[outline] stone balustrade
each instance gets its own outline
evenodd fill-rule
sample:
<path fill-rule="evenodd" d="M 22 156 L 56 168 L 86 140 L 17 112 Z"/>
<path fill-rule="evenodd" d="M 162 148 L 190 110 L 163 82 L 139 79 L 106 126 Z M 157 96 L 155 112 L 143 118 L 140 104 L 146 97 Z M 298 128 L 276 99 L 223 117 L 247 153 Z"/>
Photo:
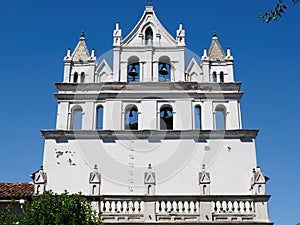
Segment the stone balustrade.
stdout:
<path fill-rule="evenodd" d="M 270 196 L 266 195 L 230 196 L 219 196 L 215 195 L 197 196 L 110 196 L 95 196 L 91 198 L 92 202 L 97 203 L 103 220 L 106 223 L 133 223 L 137 224 L 146 222 L 151 223 L 171 223 L 175 222 L 184 223 L 196 223 L 211 222 L 217 224 L 221 222 L 248 221 L 257 224 L 273 224 L 268 219 L 267 203 Z"/>

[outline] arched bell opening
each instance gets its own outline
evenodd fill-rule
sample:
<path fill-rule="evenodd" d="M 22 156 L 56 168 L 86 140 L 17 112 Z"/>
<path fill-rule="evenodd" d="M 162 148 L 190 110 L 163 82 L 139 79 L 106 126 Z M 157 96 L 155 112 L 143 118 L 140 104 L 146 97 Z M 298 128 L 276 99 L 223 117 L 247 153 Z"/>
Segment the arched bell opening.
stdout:
<path fill-rule="evenodd" d="M 160 130 L 173 130 L 173 110 L 171 106 L 169 105 L 165 105 L 161 107 L 160 112 Z"/>
<path fill-rule="evenodd" d="M 134 105 L 130 105 L 125 111 L 125 130 L 138 130 L 138 110 L 136 106 Z"/>
<path fill-rule="evenodd" d="M 82 125 L 83 117 L 82 119 L 83 114 L 83 110 L 80 106 L 76 106 L 72 108 L 71 113 L 71 120 L 70 129 L 75 130 L 82 130 Z"/>
<path fill-rule="evenodd" d="M 153 32 L 151 28 L 152 27 L 148 27 L 145 31 L 145 44 L 148 45 L 152 45 L 153 43 Z"/>
<path fill-rule="evenodd" d="M 215 129 L 218 130 L 226 130 L 226 107 L 223 105 L 218 105 L 215 109 Z"/>
<path fill-rule="evenodd" d="M 127 72 L 128 70 L 127 82 L 138 82 L 140 79 L 140 71 L 139 58 L 135 56 L 133 56 L 128 59 L 128 65 Z"/>
<path fill-rule="evenodd" d="M 159 59 L 158 70 L 159 71 L 158 78 L 159 81 L 170 81 L 171 79 L 171 69 L 170 58 L 166 56 L 164 56 Z"/>

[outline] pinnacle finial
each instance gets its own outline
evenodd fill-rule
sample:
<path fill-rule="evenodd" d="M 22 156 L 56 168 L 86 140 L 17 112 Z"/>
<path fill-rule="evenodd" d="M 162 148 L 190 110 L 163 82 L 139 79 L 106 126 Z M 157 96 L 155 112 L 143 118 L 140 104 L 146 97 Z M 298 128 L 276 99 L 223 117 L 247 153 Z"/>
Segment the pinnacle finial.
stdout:
<path fill-rule="evenodd" d="M 83 37 L 84 39 L 85 35 L 85 34 L 83 30 L 81 33 L 81 37 Z"/>
<path fill-rule="evenodd" d="M 217 37 L 217 35 L 215 31 L 213 33 L 213 37 Z"/>

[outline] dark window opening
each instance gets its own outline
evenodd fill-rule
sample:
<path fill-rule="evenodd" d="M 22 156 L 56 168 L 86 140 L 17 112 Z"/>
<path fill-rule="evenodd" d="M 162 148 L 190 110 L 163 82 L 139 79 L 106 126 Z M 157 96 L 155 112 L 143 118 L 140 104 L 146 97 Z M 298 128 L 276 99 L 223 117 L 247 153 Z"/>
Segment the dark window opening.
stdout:
<path fill-rule="evenodd" d="M 125 129 L 128 130 L 138 130 L 138 111 L 136 107 L 134 106 L 133 106 L 127 110 L 125 114 Z"/>
<path fill-rule="evenodd" d="M 220 72 L 220 82 L 223 83 L 224 81 L 224 73 L 222 72 Z"/>
<path fill-rule="evenodd" d="M 171 106 L 164 106 L 166 107 L 162 107 L 160 111 L 160 129 L 163 130 L 173 130 L 173 110 Z"/>
<path fill-rule="evenodd" d="M 212 79 L 215 84 L 217 81 L 217 76 L 216 72 L 213 72 L 213 74 Z"/>
<path fill-rule="evenodd" d="M 85 83 L 85 73 L 83 71 L 81 74 L 81 83 Z"/>
<path fill-rule="evenodd" d="M 103 130 L 103 106 L 98 106 L 97 109 L 97 130 Z"/>
<path fill-rule="evenodd" d="M 226 121 L 225 117 L 226 113 L 226 110 L 221 106 L 222 107 L 217 107 L 215 111 L 215 124 L 216 122 L 215 126 L 216 130 L 225 130 L 226 128 Z"/>
<path fill-rule="evenodd" d="M 200 106 L 196 106 L 194 109 L 194 115 L 195 129 L 197 130 L 201 130 L 201 108 Z"/>
<path fill-rule="evenodd" d="M 148 27 L 145 32 L 146 41 L 146 45 L 151 45 L 153 42 L 153 32 L 151 28 L 149 27 Z"/>
<path fill-rule="evenodd" d="M 76 71 L 74 74 L 74 80 L 73 81 L 74 83 L 78 83 L 78 73 Z"/>

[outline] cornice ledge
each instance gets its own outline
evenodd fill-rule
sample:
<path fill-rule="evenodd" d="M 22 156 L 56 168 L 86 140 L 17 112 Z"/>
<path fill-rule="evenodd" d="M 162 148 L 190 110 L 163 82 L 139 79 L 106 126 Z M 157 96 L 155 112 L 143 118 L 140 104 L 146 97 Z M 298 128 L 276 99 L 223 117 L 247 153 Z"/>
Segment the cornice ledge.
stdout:
<path fill-rule="evenodd" d="M 102 139 L 166 139 L 193 139 L 196 141 L 203 141 L 206 139 L 239 139 L 242 141 L 251 141 L 257 138 L 258 130 L 199 130 L 201 131 L 193 130 L 178 131 L 174 130 L 170 131 L 160 130 L 138 130 L 134 131 L 130 130 L 117 130 L 119 131 L 107 130 L 100 131 L 92 130 L 42 130 L 41 132 L 44 139 Z"/>
<path fill-rule="evenodd" d="M 138 82 L 134 83 L 120 82 L 108 82 L 104 83 L 78 83 L 80 84 L 72 83 L 55 83 L 57 91 L 96 91 L 119 90 L 123 91 L 126 90 L 137 90 L 141 89 L 142 90 L 149 89 L 162 90 L 166 89 L 177 90 L 192 90 L 215 91 L 240 91 L 241 86 L 242 82 L 220 83 L 208 83 L 186 82 Z"/>

